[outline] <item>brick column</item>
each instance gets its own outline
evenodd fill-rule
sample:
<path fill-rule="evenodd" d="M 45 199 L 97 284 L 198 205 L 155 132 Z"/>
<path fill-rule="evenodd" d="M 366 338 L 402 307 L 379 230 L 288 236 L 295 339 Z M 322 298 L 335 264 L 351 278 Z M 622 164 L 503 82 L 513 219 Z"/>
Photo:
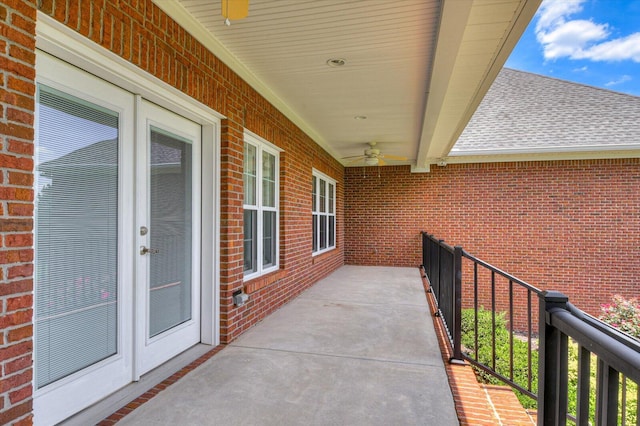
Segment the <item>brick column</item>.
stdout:
<path fill-rule="evenodd" d="M 240 313 L 247 308 L 236 308 L 233 303 L 232 294 L 243 287 L 243 150 L 243 127 L 229 118 L 221 122 L 221 162 L 220 251 L 220 302 L 221 342 L 227 343 L 240 333 L 239 324 L 242 318 Z"/>
<path fill-rule="evenodd" d="M 35 84 L 35 29 L 36 11 L 34 2 L 13 0 L 3 2 L 0 6 L 0 23 L 2 27 L 0 41 L 0 242 L 0 424 L 31 424 L 32 399 L 33 303 L 33 202 L 34 198 L 33 179 Z"/>

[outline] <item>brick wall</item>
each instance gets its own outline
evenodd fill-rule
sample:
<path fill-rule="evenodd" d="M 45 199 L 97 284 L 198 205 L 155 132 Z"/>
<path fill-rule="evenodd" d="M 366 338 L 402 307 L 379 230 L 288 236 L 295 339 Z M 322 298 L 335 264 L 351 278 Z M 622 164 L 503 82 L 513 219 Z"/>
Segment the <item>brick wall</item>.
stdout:
<path fill-rule="evenodd" d="M 640 297 L 640 159 L 505 163 L 434 166 L 429 174 L 412 174 L 408 167 L 390 167 L 376 168 L 347 168 L 345 174 L 345 220 L 348 226 L 345 232 L 345 263 L 416 266 L 421 263 L 420 231 L 425 230 L 452 245 L 461 245 L 470 253 L 542 289 L 553 289 L 566 292 L 574 304 L 594 314 L 599 314 L 599 305 L 617 293 L 630 297 Z"/>
<path fill-rule="evenodd" d="M 33 271 L 33 173 L 34 133 L 35 23 L 36 11 L 30 1 L 3 1 L 0 8 L 0 222 L 0 424 L 29 424 L 31 420 L 32 341 Z"/>
<path fill-rule="evenodd" d="M 313 141 L 149 0 L 83 1 L 42 0 L 38 2 L 41 11 L 91 40 L 226 116 L 222 123 L 221 154 L 220 262 L 221 292 L 221 339 L 228 343 L 252 325 L 343 263 L 343 167 Z M 0 107 L 2 134 L 0 156 L 0 214 L 2 219 L 0 261 L 0 300 L 2 312 L 0 335 L 0 424 L 31 424 L 33 279 L 33 146 L 36 2 L 13 0 L 0 4 L 1 90 Z M 248 283 L 243 283 L 242 264 L 242 136 L 244 127 L 283 149 L 280 168 L 280 233 L 280 270 Z M 337 250 L 315 258 L 311 256 L 311 192 L 312 166 L 337 180 Z M 250 301 L 239 309 L 232 304 L 232 293 L 243 288 L 252 294 Z"/>
<path fill-rule="evenodd" d="M 229 342 L 260 319 L 342 264 L 342 203 L 338 201 L 338 248 L 320 261 L 311 257 L 311 188 L 312 166 L 338 180 L 338 187 L 342 186 L 343 167 L 195 39 L 149 0 L 74 2 L 43 0 L 40 10 L 118 55 L 226 116 L 222 123 L 221 162 L 221 336 L 223 342 Z M 243 283 L 242 260 L 242 181 L 243 131 L 244 127 L 283 149 L 280 171 L 281 186 L 280 271 L 258 279 L 258 283 Z M 233 307 L 232 294 L 246 285 L 254 293 L 247 304 L 240 308 Z"/>

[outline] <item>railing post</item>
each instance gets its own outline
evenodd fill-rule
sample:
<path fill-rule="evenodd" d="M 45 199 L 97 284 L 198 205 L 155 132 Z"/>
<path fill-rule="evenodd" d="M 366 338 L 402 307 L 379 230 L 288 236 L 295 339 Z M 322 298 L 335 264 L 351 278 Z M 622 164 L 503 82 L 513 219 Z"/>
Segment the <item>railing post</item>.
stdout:
<path fill-rule="evenodd" d="M 461 350 L 461 342 L 462 290 L 462 252 L 463 250 L 461 246 L 455 246 L 454 251 L 453 272 L 454 276 L 453 301 L 454 305 L 453 326 L 453 356 L 450 362 L 459 362 L 464 363 Z"/>
<path fill-rule="evenodd" d="M 552 291 L 545 291 L 540 294 L 539 313 L 539 344 L 538 397 L 538 426 L 553 425 L 565 425 L 567 413 L 567 381 L 568 347 L 567 337 L 556 328 L 550 325 L 552 309 L 566 309 L 568 299 L 563 293 Z"/>
<path fill-rule="evenodd" d="M 422 246 L 422 266 L 425 272 L 426 275 L 427 273 L 428 258 L 427 253 L 427 243 L 428 239 L 426 234 L 423 232 L 421 232 Z"/>

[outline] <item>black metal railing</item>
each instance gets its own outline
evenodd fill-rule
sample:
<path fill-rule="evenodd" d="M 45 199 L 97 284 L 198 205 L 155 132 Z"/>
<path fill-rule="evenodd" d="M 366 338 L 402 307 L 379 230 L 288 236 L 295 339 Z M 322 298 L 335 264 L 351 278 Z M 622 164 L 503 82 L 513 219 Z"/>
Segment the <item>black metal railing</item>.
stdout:
<path fill-rule="evenodd" d="M 423 245 L 423 265 L 438 310 L 436 315 L 442 317 L 444 327 L 447 331 L 452 352 L 452 362 L 468 362 L 488 376 L 494 377 L 535 400 L 536 394 L 537 366 L 534 359 L 536 334 L 533 327 L 537 309 L 533 302 L 540 290 L 523 281 L 470 254 L 460 247 L 453 247 L 427 233 L 422 233 Z M 464 313 L 472 315 L 471 325 L 462 330 L 462 318 Z M 503 349 L 505 342 L 497 341 L 505 327 L 508 331 L 506 346 L 506 354 Z M 516 352 L 521 353 L 525 345 L 526 363 L 518 362 Z M 484 323 L 490 322 L 488 334 Z M 463 346 L 463 334 L 466 342 Z"/>
<path fill-rule="evenodd" d="M 540 294 L 540 356 L 538 406 L 539 425 L 564 425 L 567 418 L 579 425 L 594 423 L 598 425 L 640 425 L 640 341 L 622 333 L 571 305 L 562 293 L 549 291 Z M 577 343 L 577 383 L 574 390 L 569 385 L 569 341 Z M 576 392 L 576 405 L 575 412 L 568 412 L 568 401 L 570 392 Z M 592 389 L 592 361 L 595 357 L 596 367 L 594 389 Z M 591 406 L 591 395 L 595 395 L 595 407 Z M 635 388 L 635 395 L 628 395 L 631 387 Z"/>
<path fill-rule="evenodd" d="M 487 377 L 494 377 L 540 404 L 539 425 L 564 424 L 568 420 L 587 425 L 589 417 L 597 424 L 640 424 L 637 412 L 640 395 L 637 384 L 640 367 L 640 342 L 572 306 L 563 295 L 543 291 L 471 255 L 460 247 L 453 247 L 423 231 L 423 270 L 437 308 L 436 316 L 440 317 L 448 335 L 453 362 L 466 361 Z M 568 385 L 568 337 L 577 346 L 576 387 L 572 390 Z M 591 377 L 596 376 L 586 360 L 592 353 L 597 360 L 598 369 L 594 387 L 590 387 Z M 461 318 L 466 315 L 464 330 Z M 628 380 L 636 384 L 627 386 Z M 561 299 L 546 299 L 551 296 Z M 594 342 L 607 342 L 598 345 Z"/>
<path fill-rule="evenodd" d="M 441 316 L 453 350 L 453 360 L 462 360 L 463 356 L 461 352 L 461 312 L 461 273 L 455 273 L 461 271 L 460 265 L 462 254 L 461 248 L 448 246 L 443 240 L 437 240 L 433 236 L 423 233 L 423 267 L 430 283 L 430 290 L 433 294 L 435 303 L 437 307 L 437 316 Z"/>

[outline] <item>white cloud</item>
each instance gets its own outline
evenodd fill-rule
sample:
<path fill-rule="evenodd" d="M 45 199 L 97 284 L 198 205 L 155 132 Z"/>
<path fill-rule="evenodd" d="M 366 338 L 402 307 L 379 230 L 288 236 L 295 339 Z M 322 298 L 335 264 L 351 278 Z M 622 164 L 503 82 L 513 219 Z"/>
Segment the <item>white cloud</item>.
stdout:
<path fill-rule="evenodd" d="M 596 23 L 591 20 L 577 19 L 567 19 L 572 15 L 582 11 L 582 5 L 586 0 L 544 0 L 537 14 L 536 37 L 543 47 L 544 59 L 555 59 L 565 57 L 572 59 L 587 59 L 595 61 L 612 61 L 631 60 L 635 62 L 640 62 L 640 32 L 616 39 L 606 40 L 610 35 L 608 23 Z"/>
<path fill-rule="evenodd" d="M 568 57 L 577 58 L 584 51 L 586 46 L 595 41 L 603 40 L 608 36 L 607 25 L 597 24 L 590 21 L 582 20 L 572 20 L 561 24 L 553 28 L 546 32 L 541 31 L 537 34 L 538 40 L 544 45 L 544 55 L 546 59 L 554 59 L 562 57 Z"/>
<path fill-rule="evenodd" d="M 536 26 L 536 32 L 556 26 L 565 22 L 565 17 L 567 16 L 581 11 L 584 0 L 562 0 L 558 1 L 554 0 L 546 0 L 541 5 L 537 13 L 538 19 Z"/>
<path fill-rule="evenodd" d="M 608 41 L 595 45 L 585 51 L 580 53 L 583 58 L 590 59 L 597 61 L 612 61 L 631 60 L 635 62 L 640 62 L 640 33 L 635 33 L 629 36 Z"/>
<path fill-rule="evenodd" d="M 604 85 L 608 87 L 624 83 L 632 80 L 632 77 L 628 75 L 624 75 L 619 78 L 619 79 L 611 81 Z"/>
<path fill-rule="evenodd" d="M 583 67 L 573 69 L 572 71 L 575 72 L 584 72 L 588 71 L 588 67 L 587 66 L 583 66 Z"/>

